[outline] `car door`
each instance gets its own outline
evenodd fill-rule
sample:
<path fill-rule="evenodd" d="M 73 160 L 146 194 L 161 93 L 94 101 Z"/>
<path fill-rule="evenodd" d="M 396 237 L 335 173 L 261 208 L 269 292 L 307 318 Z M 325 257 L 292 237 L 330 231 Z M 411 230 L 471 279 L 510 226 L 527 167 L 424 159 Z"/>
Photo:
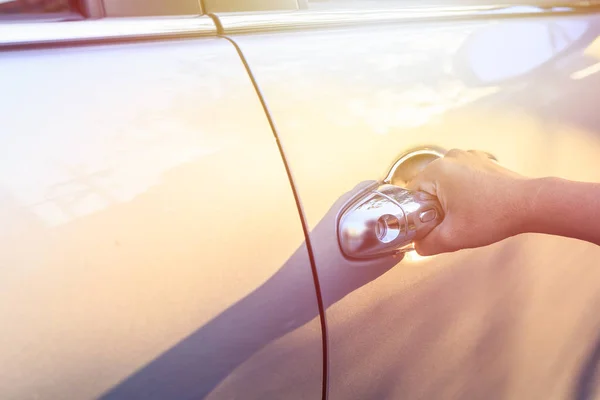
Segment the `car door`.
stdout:
<path fill-rule="evenodd" d="M 399 398 L 442 399 L 517 399 L 592 398 L 599 350 L 600 249 L 588 243 L 542 235 L 521 235 L 488 247 L 425 258 L 409 252 L 404 258 L 349 261 L 340 254 L 334 221 L 326 219 L 336 198 L 361 182 L 383 179 L 404 153 L 421 149 L 479 149 L 493 154 L 505 166 L 527 176 L 554 175 L 577 180 L 600 181 L 600 122 L 595 104 L 600 86 L 598 41 L 600 16 L 584 8 L 482 7 L 404 9 L 405 3 L 365 2 L 360 8 L 334 9 L 335 2 L 302 12 L 240 15 L 218 14 L 222 29 L 240 48 L 263 96 L 288 161 L 309 229 L 326 314 L 329 399 Z M 392 183 L 405 184 L 392 175 Z M 333 207 L 342 211 L 344 201 Z"/>
<path fill-rule="evenodd" d="M 322 391 L 323 342 L 313 275 L 294 196 L 273 133 L 249 76 L 233 44 L 217 36 L 213 21 L 196 9 L 196 15 L 170 16 L 190 7 L 165 1 L 159 10 L 155 1 L 149 11 L 139 2 L 104 3 L 109 16 L 91 20 L 63 2 L 61 8 L 28 7 L 30 2 L 7 3 L 0 27 L 0 237 L 0 399 L 49 399 L 320 398 Z M 138 15 L 162 15 L 157 18 L 131 17 Z M 90 3 L 80 9 L 98 11 Z"/>

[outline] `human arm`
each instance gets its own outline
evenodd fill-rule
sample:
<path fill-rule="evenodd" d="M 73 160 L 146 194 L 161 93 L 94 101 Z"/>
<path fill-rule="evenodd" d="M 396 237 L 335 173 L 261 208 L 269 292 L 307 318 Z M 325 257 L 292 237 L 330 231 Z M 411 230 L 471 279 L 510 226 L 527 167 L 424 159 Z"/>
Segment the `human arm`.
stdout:
<path fill-rule="evenodd" d="M 555 177 L 539 178 L 527 178 L 507 169 L 490 159 L 486 153 L 474 151 L 451 150 L 442 158 L 431 163 L 410 183 L 409 187 L 437 196 L 445 213 L 444 221 L 415 245 L 419 254 L 429 255 L 488 245 L 522 233 L 541 233 L 576 238 L 600 245 L 600 184 L 569 181 Z"/>

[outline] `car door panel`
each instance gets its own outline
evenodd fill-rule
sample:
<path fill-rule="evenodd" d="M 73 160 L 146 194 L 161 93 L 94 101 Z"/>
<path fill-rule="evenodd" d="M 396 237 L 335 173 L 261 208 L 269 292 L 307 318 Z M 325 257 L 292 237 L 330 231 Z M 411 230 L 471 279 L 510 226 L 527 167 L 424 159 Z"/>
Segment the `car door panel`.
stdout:
<path fill-rule="evenodd" d="M 213 396 L 256 398 L 285 394 L 286 398 L 318 398 L 322 387 L 322 341 L 313 278 L 294 199 L 272 132 L 248 75 L 232 44 L 221 38 L 200 38 L 147 42 L 13 50 L 0 52 L 0 116 L 3 128 L 0 134 L 0 317 L 3 326 L 0 342 L 0 397 L 4 399 L 165 398 L 202 398 L 218 386 Z M 275 303 L 286 301 L 274 288 L 287 289 L 294 304 L 285 318 L 268 320 Z M 280 272 L 293 262 L 293 278 Z"/>
<path fill-rule="evenodd" d="M 336 198 L 359 182 L 383 178 L 394 161 L 406 150 L 429 144 L 444 148 L 482 149 L 493 154 L 506 166 L 528 176 L 556 175 L 577 180 L 600 181 L 600 126 L 594 106 L 600 82 L 593 69 L 598 61 L 593 46 L 599 30 L 598 15 L 573 16 L 393 24 L 231 36 L 240 47 L 263 94 L 286 155 L 311 233 L 320 280 L 338 283 L 321 285 L 327 312 L 330 398 L 467 398 L 471 399 L 510 398 L 548 399 L 580 397 L 597 346 L 600 318 L 595 311 L 600 304 L 600 250 L 591 244 L 544 235 L 523 235 L 484 248 L 425 258 L 410 253 L 388 272 L 375 262 L 347 260 L 330 254 L 339 252 L 334 228 L 327 238 L 314 232 Z M 526 41 L 526 32 L 540 39 L 540 30 L 548 35 L 536 54 L 535 41 Z M 360 284 L 350 290 L 338 290 L 359 275 Z M 478 42 L 474 54 L 465 56 L 465 45 Z M 227 34 L 227 15 L 221 20 Z"/>

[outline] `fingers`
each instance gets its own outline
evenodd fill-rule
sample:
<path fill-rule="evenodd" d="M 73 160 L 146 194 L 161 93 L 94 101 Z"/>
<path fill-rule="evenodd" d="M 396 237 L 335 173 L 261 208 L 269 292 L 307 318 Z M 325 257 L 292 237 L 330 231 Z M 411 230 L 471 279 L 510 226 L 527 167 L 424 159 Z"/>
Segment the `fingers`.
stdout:
<path fill-rule="evenodd" d="M 419 255 L 424 256 L 429 256 L 438 254 L 443 253 L 447 251 L 445 243 L 443 242 L 441 232 L 442 230 L 441 225 L 432 230 L 429 234 L 422 239 L 414 242 L 415 249 Z"/>
<path fill-rule="evenodd" d="M 497 161 L 497 158 L 492 154 L 491 153 L 479 150 L 468 150 L 467 152 L 471 154 L 475 155 L 483 159 L 488 160 Z"/>
<path fill-rule="evenodd" d="M 448 230 L 451 225 L 452 225 L 449 220 L 444 220 L 444 221 L 423 238 L 421 240 L 415 241 L 415 249 L 419 255 L 426 256 L 436 255 L 442 253 L 451 252 L 456 250 L 455 243 L 453 243 L 454 236 Z"/>
<path fill-rule="evenodd" d="M 486 211 L 477 206 L 479 199 L 474 199 L 467 193 L 470 188 L 485 188 L 493 186 L 489 191 L 479 190 L 480 193 L 486 194 L 494 193 L 493 184 L 499 179 L 495 176 L 506 173 L 493 165 L 494 157 L 489 153 L 478 150 L 466 150 L 452 149 L 446 153 L 445 157 L 432 162 L 409 183 L 409 189 L 426 192 L 437 197 L 444 211 L 444 220 L 426 236 L 415 242 L 415 248 L 418 253 L 425 256 L 455 251 L 461 248 L 467 248 L 477 245 L 481 245 L 481 235 L 473 234 L 464 226 L 465 219 L 471 216 L 473 212 L 481 214 L 481 218 L 487 218 Z"/>
<path fill-rule="evenodd" d="M 407 189 L 413 191 L 417 191 L 424 192 L 431 195 L 436 196 L 437 192 L 436 187 L 436 183 L 434 180 L 430 179 L 426 176 L 421 174 L 410 181 L 407 185 Z"/>
<path fill-rule="evenodd" d="M 436 159 L 430 163 L 409 182 L 407 184 L 407 189 L 415 191 L 421 191 L 435 196 L 437 192 L 436 188 L 437 186 L 437 179 L 440 175 L 442 167 L 443 159 Z"/>
<path fill-rule="evenodd" d="M 492 154 L 488 152 L 480 150 L 469 150 L 465 151 L 460 149 L 450 149 L 445 155 L 445 157 L 449 158 L 462 159 L 466 157 L 469 158 L 472 154 L 480 158 L 487 160 L 492 160 L 497 161 L 496 157 Z"/>
<path fill-rule="evenodd" d="M 458 149 L 454 148 L 456 149 L 451 149 L 445 154 L 444 158 L 459 158 L 464 157 L 467 153 L 466 151 L 459 149 Z"/>

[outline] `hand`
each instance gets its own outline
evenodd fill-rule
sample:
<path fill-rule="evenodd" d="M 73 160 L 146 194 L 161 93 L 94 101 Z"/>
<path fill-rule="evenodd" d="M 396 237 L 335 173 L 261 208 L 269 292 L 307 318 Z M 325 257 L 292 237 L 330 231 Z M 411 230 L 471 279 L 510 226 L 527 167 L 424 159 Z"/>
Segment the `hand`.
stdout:
<path fill-rule="evenodd" d="M 464 151 L 455 149 L 448 152 L 444 158 L 433 161 L 408 184 L 409 189 L 422 191 L 437 196 L 445 214 L 444 220 L 425 237 L 415 243 L 416 251 L 422 255 L 431 255 L 488 245 L 520 233 L 522 229 L 519 225 L 520 217 L 527 209 L 523 184 L 527 179 L 501 166 L 490 158 L 488 154 L 480 151 Z"/>

